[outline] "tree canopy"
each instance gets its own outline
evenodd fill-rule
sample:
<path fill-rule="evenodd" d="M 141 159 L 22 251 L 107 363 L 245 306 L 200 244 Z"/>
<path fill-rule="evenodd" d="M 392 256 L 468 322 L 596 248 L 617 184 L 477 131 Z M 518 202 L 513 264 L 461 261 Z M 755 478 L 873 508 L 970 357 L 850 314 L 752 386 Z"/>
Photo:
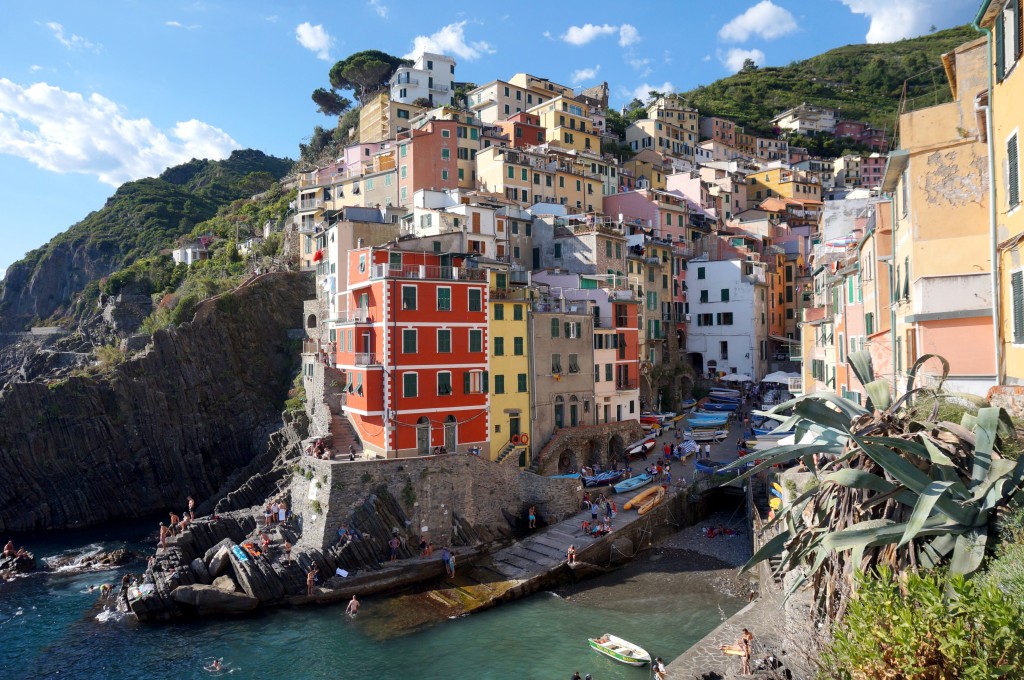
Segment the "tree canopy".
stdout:
<path fill-rule="evenodd" d="M 403 59 L 378 50 L 365 50 L 354 54 L 334 64 L 329 73 L 329 79 L 332 90 L 353 90 L 362 102 L 370 94 L 384 86 L 399 67 L 413 64 L 410 60 Z"/>

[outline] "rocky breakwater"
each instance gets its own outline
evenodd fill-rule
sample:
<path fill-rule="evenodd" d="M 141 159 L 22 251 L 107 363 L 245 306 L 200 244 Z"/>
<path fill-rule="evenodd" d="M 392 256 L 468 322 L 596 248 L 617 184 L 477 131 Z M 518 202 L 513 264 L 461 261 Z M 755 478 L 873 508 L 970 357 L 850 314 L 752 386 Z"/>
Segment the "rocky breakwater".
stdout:
<path fill-rule="evenodd" d="M 95 377 L 76 377 L 47 385 L 39 383 L 10 383 L 0 394 L 0 531 L 25 531 L 89 525 L 116 518 L 135 518 L 184 507 L 186 497 L 208 498 L 265 447 L 268 433 L 280 425 L 280 411 L 298 364 L 287 332 L 301 317 L 303 300 L 315 294 L 311 278 L 301 273 L 268 274 L 233 292 L 201 303 L 192 322 L 156 333 L 145 351 Z"/>

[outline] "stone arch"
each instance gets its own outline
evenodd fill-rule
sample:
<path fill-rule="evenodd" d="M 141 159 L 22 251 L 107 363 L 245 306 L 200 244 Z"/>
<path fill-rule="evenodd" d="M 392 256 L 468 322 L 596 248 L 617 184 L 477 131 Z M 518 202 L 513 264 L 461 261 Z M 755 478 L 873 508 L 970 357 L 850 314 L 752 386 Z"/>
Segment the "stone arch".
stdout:
<path fill-rule="evenodd" d="M 315 314 L 309 314 L 306 320 L 306 329 L 313 329 L 317 327 L 317 319 Z"/>
<path fill-rule="evenodd" d="M 458 439 L 458 426 L 457 419 L 452 415 L 448 415 L 444 422 L 444 448 L 450 453 L 454 453 L 457 451 Z"/>
<path fill-rule="evenodd" d="M 609 439 L 608 454 L 609 462 L 612 460 L 616 460 L 625 461 L 625 443 L 621 435 L 615 434 Z"/>
<path fill-rule="evenodd" d="M 573 471 L 578 471 L 580 467 L 578 459 L 575 451 L 569 448 L 565 448 L 559 455 L 558 460 L 558 474 L 564 474 Z"/>
<path fill-rule="evenodd" d="M 604 464 L 603 448 L 600 441 L 596 439 L 591 439 L 584 444 L 583 449 L 584 458 L 586 466 L 592 466 L 596 463 Z"/>

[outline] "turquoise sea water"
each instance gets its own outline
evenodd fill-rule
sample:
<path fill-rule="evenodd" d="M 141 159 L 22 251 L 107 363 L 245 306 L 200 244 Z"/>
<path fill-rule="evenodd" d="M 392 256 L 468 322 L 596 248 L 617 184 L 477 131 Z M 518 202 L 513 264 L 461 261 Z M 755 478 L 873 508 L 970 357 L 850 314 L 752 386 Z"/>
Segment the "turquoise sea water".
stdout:
<path fill-rule="evenodd" d="M 598 680 L 650 678 L 649 669 L 627 667 L 608 660 L 588 649 L 586 639 L 608 631 L 632 641 L 669 661 L 742 606 L 738 600 L 713 592 L 687 592 L 688 574 L 658 575 L 665 587 L 630 588 L 634 575 L 625 580 L 604 577 L 575 586 L 567 600 L 546 592 L 472 616 L 442 622 L 415 632 L 383 636 L 373 617 L 385 605 L 381 598 L 367 598 L 357 619 L 347 618 L 342 607 L 276 609 L 250 617 L 143 626 L 107 615 L 95 606 L 96 594 L 86 591 L 90 584 L 118 582 L 123 570 L 96 573 L 34 575 L 0 587 L 0 678 L 234 678 L 444 678 L 568 678 L 577 670 Z M 108 534 L 82 533 L 48 536 L 45 544 L 28 545 L 40 558 L 77 546 L 134 547 L 147 531 L 140 527 L 123 527 Z M 226 670 L 215 674 L 203 669 L 213 657 L 224 658 Z"/>

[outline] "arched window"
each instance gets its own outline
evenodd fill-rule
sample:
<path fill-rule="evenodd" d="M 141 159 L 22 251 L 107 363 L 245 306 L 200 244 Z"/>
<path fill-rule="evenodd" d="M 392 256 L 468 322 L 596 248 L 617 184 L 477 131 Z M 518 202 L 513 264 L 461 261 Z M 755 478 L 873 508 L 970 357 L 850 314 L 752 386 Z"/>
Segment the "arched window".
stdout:
<path fill-rule="evenodd" d="M 554 420 L 555 428 L 560 428 L 564 427 L 564 399 L 560 396 L 556 396 L 554 402 Z"/>
<path fill-rule="evenodd" d="M 306 327 L 311 329 L 316 328 L 317 324 L 316 316 L 314 314 L 310 314 L 307 318 Z"/>
<path fill-rule="evenodd" d="M 444 446 L 449 453 L 454 453 L 457 449 L 457 420 L 452 414 L 446 417 L 444 424 Z"/>
<path fill-rule="evenodd" d="M 431 429 L 429 420 L 425 416 L 418 419 L 416 428 L 417 444 L 417 455 L 429 455 L 431 451 L 430 447 L 431 441 Z"/>

